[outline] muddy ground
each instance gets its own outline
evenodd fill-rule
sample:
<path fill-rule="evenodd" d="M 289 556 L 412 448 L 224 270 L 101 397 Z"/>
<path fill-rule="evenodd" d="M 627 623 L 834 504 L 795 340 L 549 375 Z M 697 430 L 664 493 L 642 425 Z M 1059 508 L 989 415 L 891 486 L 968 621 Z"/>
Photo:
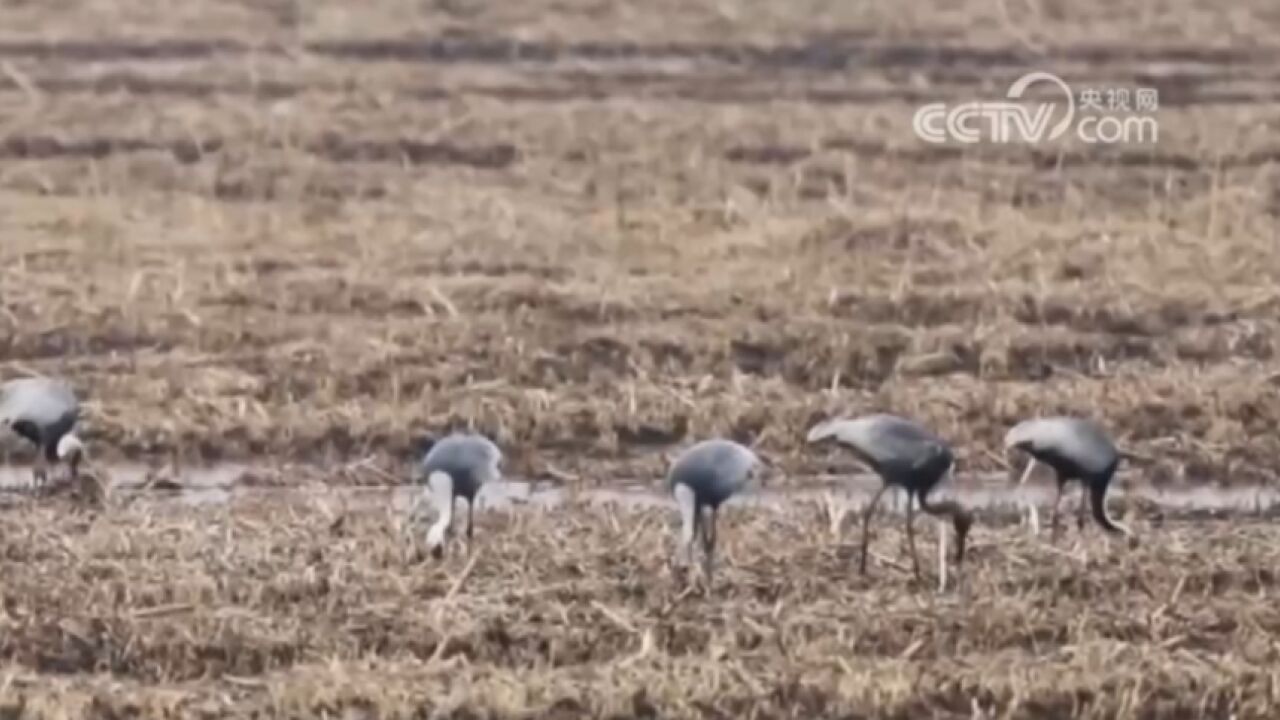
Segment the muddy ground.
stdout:
<path fill-rule="evenodd" d="M 404 479 L 420 435 L 471 426 L 502 444 L 513 476 L 569 488 L 657 482 L 673 449 L 711 434 L 756 443 L 780 464 L 784 489 L 856 466 L 845 456 L 802 446 L 808 425 L 829 415 L 887 410 L 921 419 L 957 445 L 960 488 L 1007 467 L 998 440 L 1012 421 L 1065 411 L 1098 417 L 1141 462 L 1126 467 L 1121 487 L 1273 486 L 1280 455 L 1277 123 L 1280 14 L 1268 0 L 1128 2 L 847 2 L 544 2 L 162 2 L 8 3 L 0 27 L 0 378 L 39 372 L 68 376 L 86 399 L 86 436 L 100 469 L 123 460 L 179 470 L 213 460 L 271 464 L 271 484 L 343 487 Z M 993 528 L 975 557 L 966 601 L 913 586 L 892 566 L 858 579 L 839 541 L 818 538 L 804 515 L 739 515 L 729 537 L 723 589 L 711 600 L 684 598 L 656 578 L 669 530 L 661 510 L 637 510 L 614 523 L 598 509 L 509 523 L 486 517 L 495 538 L 472 567 L 412 563 L 374 507 L 331 516 L 300 500 L 262 518 L 255 502 L 210 508 L 115 503 L 91 517 L 22 497 L 0 511 L 2 701 L 45 718 L 75 713 L 72 697 L 122 715 L 407 715 L 463 705 L 473 715 L 506 717 L 525 707 L 574 716 L 982 715 L 1272 716 L 1275 698 L 1270 526 L 1259 517 L 1142 519 L 1144 545 L 1119 553 L 1092 538 L 1087 559 Z M 910 118 L 920 103 L 998 98 L 1019 75 L 1053 71 L 1075 88 L 1157 88 L 1159 141 L 1146 145 L 930 146 L 912 136 Z M 5 439 L 5 465 L 26 465 L 31 452 Z"/>

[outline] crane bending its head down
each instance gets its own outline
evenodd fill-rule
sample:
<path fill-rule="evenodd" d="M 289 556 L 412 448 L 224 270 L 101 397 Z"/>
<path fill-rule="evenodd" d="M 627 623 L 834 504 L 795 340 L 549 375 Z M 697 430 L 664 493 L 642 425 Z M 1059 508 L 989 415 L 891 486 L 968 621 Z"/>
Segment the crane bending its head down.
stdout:
<path fill-rule="evenodd" d="M 695 542 L 700 534 L 703 555 L 703 570 L 710 579 L 715 545 L 717 512 L 720 505 L 745 487 L 751 479 L 765 463 L 753 451 L 738 443 L 722 439 L 713 439 L 701 442 L 684 451 L 673 464 L 668 475 L 668 485 L 673 493 L 680 511 L 682 524 L 680 543 L 676 556 L 683 554 L 691 561 Z"/>
<path fill-rule="evenodd" d="M 958 567 L 963 563 L 968 533 L 972 525 L 972 514 L 953 500 L 929 501 L 930 492 L 953 470 L 954 457 L 946 442 L 922 426 L 912 421 L 888 414 L 875 414 L 851 419 L 836 419 L 817 424 L 809 431 L 807 439 L 810 443 L 833 440 L 848 448 L 882 478 L 884 485 L 873 497 L 864 511 L 860 569 L 865 574 L 869 539 L 868 529 L 871 515 L 884 492 L 891 486 L 902 487 L 928 514 L 951 517 L 957 540 L 955 560 Z M 907 536 L 915 573 L 919 578 L 920 568 L 914 544 L 913 506 L 909 501 L 907 513 Z M 945 558 L 940 558 L 940 582 L 945 584 Z"/>
<path fill-rule="evenodd" d="M 455 501 L 460 498 L 467 501 L 467 541 L 469 545 L 473 535 L 473 514 L 476 497 L 483 485 L 500 479 L 500 468 L 503 457 L 499 448 L 486 437 L 476 434 L 453 434 L 433 444 L 421 462 L 417 472 L 417 479 L 425 476 L 427 489 L 410 510 L 411 515 L 415 514 L 423 498 L 428 492 L 439 514 L 437 520 L 426 532 L 426 546 L 436 558 L 442 555 L 445 542 L 453 523 Z"/>
<path fill-rule="evenodd" d="M 1031 458 L 1018 484 L 1024 482 L 1038 461 L 1054 469 L 1057 479 L 1057 490 L 1053 510 L 1052 528 L 1055 535 L 1058 527 L 1058 510 L 1064 485 L 1071 480 L 1079 480 L 1087 488 L 1093 517 L 1099 526 L 1110 533 L 1133 536 L 1128 528 L 1111 520 L 1105 509 L 1105 496 L 1118 467 L 1121 455 L 1103 428 L 1091 420 L 1072 417 L 1051 417 L 1026 420 L 1012 427 L 1006 434 L 1004 441 L 1006 450 L 1020 450 L 1026 452 Z M 1077 525 L 1083 526 L 1083 498 Z"/>
<path fill-rule="evenodd" d="M 80 405 L 72 389 L 63 381 L 45 377 L 32 377 L 12 380 L 0 385 L 0 423 L 8 426 L 16 433 L 33 443 L 39 450 L 33 475 L 37 485 L 42 485 L 47 479 L 49 465 L 60 461 L 67 464 L 71 477 L 75 478 L 85 454 L 84 446 L 74 431 L 80 416 Z"/>

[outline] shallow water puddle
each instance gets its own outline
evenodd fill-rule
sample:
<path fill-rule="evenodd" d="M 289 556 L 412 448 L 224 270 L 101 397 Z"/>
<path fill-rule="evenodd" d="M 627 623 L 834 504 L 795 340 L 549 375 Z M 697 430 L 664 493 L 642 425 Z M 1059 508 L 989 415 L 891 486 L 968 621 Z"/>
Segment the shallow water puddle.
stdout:
<path fill-rule="evenodd" d="M 288 477 L 289 470 L 229 463 L 183 468 L 176 479 L 166 471 L 161 482 L 148 486 L 149 468 L 139 464 L 117 464 L 105 468 L 114 492 L 144 502 L 174 502 L 184 505 L 222 505 L 234 498 L 294 501 L 324 498 L 351 507 L 391 506 L 394 510 L 407 510 L 422 491 L 421 487 L 331 485 L 318 482 L 265 485 L 250 481 L 255 477 Z M 546 510 L 573 503 L 606 504 L 630 508 L 671 507 L 673 503 L 661 478 L 647 484 L 631 482 L 606 488 L 571 489 L 560 485 L 515 479 L 485 485 L 476 509 Z M 880 479 L 868 473 L 853 475 L 788 478 L 788 487 L 758 486 L 728 501 L 732 505 L 787 511 L 803 505 L 832 504 L 849 511 L 863 508 L 880 486 Z M 1129 487 L 1114 486 L 1108 497 L 1137 499 L 1172 512 L 1264 513 L 1280 509 L 1280 490 L 1260 486 L 1163 489 L 1131 482 Z M 1052 481 L 1036 480 L 1016 488 L 1004 473 L 965 476 L 962 486 L 951 484 L 939 489 L 937 497 L 953 497 L 976 509 L 1013 511 L 1028 502 L 1044 507 L 1052 505 L 1055 490 Z M 0 494 L 25 492 L 32 485 L 31 467 L 0 467 Z M 893 513 L 905 511 L 905 493 L 889 492 L 881 505 Z M 1073 509 L 1080 490 L 1076 483 L 1067 488 L 1062 507 Z M 320 469 L 309 468 L 306 477 L 324 478 Z M 60 467 L 50 477 L 61 478 Z"/>

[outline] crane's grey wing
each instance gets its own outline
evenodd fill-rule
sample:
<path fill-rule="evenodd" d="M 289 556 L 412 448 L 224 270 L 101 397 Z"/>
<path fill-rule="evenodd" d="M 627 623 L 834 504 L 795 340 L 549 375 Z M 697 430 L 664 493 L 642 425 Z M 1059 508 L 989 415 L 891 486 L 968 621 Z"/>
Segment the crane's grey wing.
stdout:
<path fill-rule="evenodd" d="M 48 378 L 36 377 L 12 380 L 0 387 L 0 419 L 9 424 L 29 423 L 44 429 L 59 429 L 63 432 L 68 431 L 78 419 L 80 410 L 79 402 L 70 387 L 64 383 Z"/>
<path fill-rule="evenodd" d="M 883 448 L 881 454 L 884 458 L 884 463 L 912 470 L 918 470 L 936 463 L 940 456 L 950 456 L 950 450 L 946 442 L 924 427 L 908 420 L 891 416 L 884 416 L 876 426 L 879 447 Z"/>
<path fill-rule="evenodd" d="M 1006 447 L 1022 446 L 1034 454 L 1049 458 L 1056 458 L 1072 467 L 1088 472 L 1103 472 L 1118 460 L 1118 450 L 1104 429 L 1097 423 L 1088 419 L 1071 417 L 1051 417 L 1032 419 L 1019 423 L 1006 434 Z"/>
<path fill-rule="evenodd" d="M 728 440 L 714 439 L 699 443 L 685 451 L 674 463 L 668 476 L 668 485 L 672 488 L 681 484 L 689 486 L 705 502 L 719 503 L 740 490 L 746 483 L 753 469 L 759 462 L 758 457 L 746 447 Z"/>
<path fill-rule="evenodd" d="M 1098 423 L 1082 418 L 1064 418 L 1060 428 L 1058 441 L 1066 453 L 1070 453 L 1083 468 L 1095 472 L 1103 472 L 1118 460 L 1118 450 L 1104 429 Z"/>
<path fill-rule="evenodd" d="M 877 415 L 852 419 L 833 419 L 819 423 L 811 428 L 806 439 L 810 444 L 833 438 L 842 446 L 847 448 L 862 461 L 873 467 L 877 467 L 881 459 L 877 451 L 878 442 L 873 431 L 873 425 Z"/>
<path fill-rule="evenodd" d="M 877 414 L 849 420 L 837 420 L 817 425 L 809 434 L 810 442 L 832 436 L 875 469 L 911 469 L 931 463 L 940 454 L 949 452 L 947 444 L 937 436 L 919 424 L 893 415 Z"/>
<path fill-rule="evenodd" d="M 436 443 L 423 459 L 423 468 L 428 478 L 432 472 L 445 472 L 453 478 L 457 493 L 472 496 L 484 482 L 498 480 L 502 454 L 495 444 L 482 436 L 474 435 L 452 435 Z"/>

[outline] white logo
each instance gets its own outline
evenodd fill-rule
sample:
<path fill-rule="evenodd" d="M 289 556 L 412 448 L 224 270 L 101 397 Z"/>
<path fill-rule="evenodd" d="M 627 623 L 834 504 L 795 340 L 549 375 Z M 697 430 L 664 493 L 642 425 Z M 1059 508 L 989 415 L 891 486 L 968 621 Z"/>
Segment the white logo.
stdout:
<path fill-rule="evenodd" d="M 1158 106 L 1156 89 L 1140 88 L 1133 94 L 1137 101 L 1134 110 L 1129 107 L 1130 92 L 1129 88 L 1112 88 L 1104 92 L 1109 104 L 1102 105 L 1103 91 L 1091 88 L 1081 92 L 1081 103 L 1078 109 L 1072 89 L 1057 75 L 1036 71 L 1018 78 L 1009 88 L 1006 101 L 969 102 L 949 107 L 944 103 L 932 103 L 920 107 L 914 115 L 912 124 L 916 135 L 927 142 L 939 144 L 951 141 L 968 144 L 984 141 L 995 143 L 1036 143 L 1059 139 L 1074 126 L 1078 138 L 1087 144 L 1154 143 L 1158 135 L 1158 126 L 1151 114 Z M 1020 101 L 1031 85 L 1043 82 L 1061 93 L 1064 103 L 1043 101 L 1030 105 Z"/>

